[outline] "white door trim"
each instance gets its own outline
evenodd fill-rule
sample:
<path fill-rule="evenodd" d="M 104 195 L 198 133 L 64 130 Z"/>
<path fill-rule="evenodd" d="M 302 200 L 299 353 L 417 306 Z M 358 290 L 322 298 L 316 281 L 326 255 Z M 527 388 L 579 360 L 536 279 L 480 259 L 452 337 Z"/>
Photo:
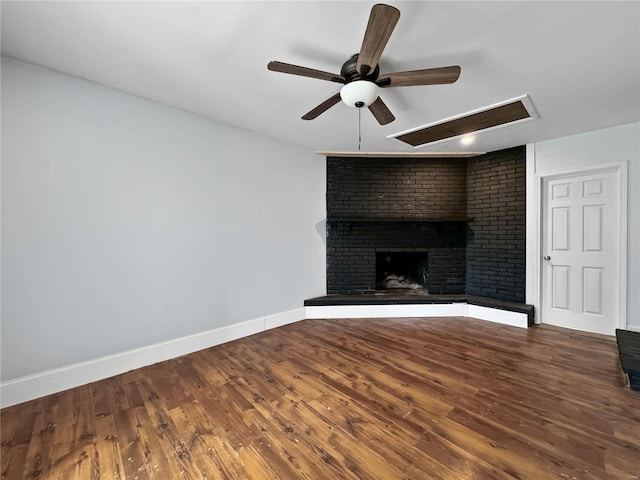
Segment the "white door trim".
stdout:
<path fill-rule="evenodd" d="M 620 234 L 618 241 L 619 283 L 620 287 L 618 328 L 627 329 L 627 241 L 627 161 L 598 164 L 579 169 L 564 170 L 544 175 L 535 174 L 533 198 L 536 212 L 535 218 L 537 234 L 529 245 L 533 251 L 534 260 L 528 259 L 537 278 L 532 286 L 534 290 L 533 294 L 536 310 L 535 323 L 542 323 L 544 314 L 542 310 L 542 297 L 543 265 L 541 261 L 544 230 L 543 218 L 544 214 L 543 184 L 546 181 L 581 175 L 585 175 L 603 172 L 613 172 L 618 175 L 619 183 L 619 215 L 618 222 Z M 535 162 L 531 168 L 535 171 Z M 534 160 L 536 152 L 532 152 Z"/>

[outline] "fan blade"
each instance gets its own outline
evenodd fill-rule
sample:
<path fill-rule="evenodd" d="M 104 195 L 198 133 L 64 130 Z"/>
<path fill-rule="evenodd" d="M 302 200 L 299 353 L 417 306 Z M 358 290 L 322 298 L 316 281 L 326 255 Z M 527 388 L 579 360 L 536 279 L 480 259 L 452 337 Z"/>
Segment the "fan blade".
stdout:
<path fill-rule="evenodd" d="M 376 4 L 372 8 L 360 51 L 357 62 L 356 68 L 361 75 L 365 76 L 375 68 L 386 45 L 399 19 L 400 15 L 399 10 L 394 7 L 383 4 Z"/>
<path fill-rule="evenodd" d="M 380 125 L 385 125 L 395 120 L 394 116 L 379 96 L 375 102 L 368 107 Z"/>
<path fill-rule="evenodd" d="M 347 81 L 340 75 L 300 66 L 285 63 L 276 61 L 271 61 L 268 65 L 268 70 L 302 76 L 335 82 L 344 84 Z"/>
<path fill-rule="evenodd" d="M 331 97 L 310 111 L 301 118 L 304 120 L 310 120 L 314 119 L 327 110 L 341 101 L 340 93 L 338 93 Z"/>
<path fill-rule="evenodd" d="M 376 81 L 377 85 L 383 88 L 390 87 L 425 85 L 448 84 L 456 82 L 460 76 L 461 68 L 457 66 L 444 67 L 391 73 L 380 75 Z"/>

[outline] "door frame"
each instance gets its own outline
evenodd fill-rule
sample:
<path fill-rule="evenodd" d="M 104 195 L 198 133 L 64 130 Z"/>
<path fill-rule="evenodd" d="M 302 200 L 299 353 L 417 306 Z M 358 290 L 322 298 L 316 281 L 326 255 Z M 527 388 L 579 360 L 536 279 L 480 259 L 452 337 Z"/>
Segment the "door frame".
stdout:
<path fill-rule="evenodd" d="M 533 284 L 534 288 L 533 296 L 537 312 L 535 323 L 543 323 L 543 274 L 542 249 L 546 226 L 544 222 L 545 210 L 544 183 L 552 180 L 572 177 L 582 175 L 596 174 L 602 172 L 612 172 L 617 175 L 619 187 L 618 198 L 619 203 L 618 222 L 620 233 L 618 243 L 619 284 L 620 288 L 619 305 L 619 318 L 616 328 L 627 329 L 627 272 L 628 268 L 627 261 L 627 225 L 628 221 L 627 212 L 627 161 L 621 161 L 587 166 L 583 168 L 563 170 L 543 175 L 534 174 L 534 201 L 536 209 L 536 227 L 537 233 L 533 245 L 530 244 L 534 258 L 529 263 L 538 278 Z"/>

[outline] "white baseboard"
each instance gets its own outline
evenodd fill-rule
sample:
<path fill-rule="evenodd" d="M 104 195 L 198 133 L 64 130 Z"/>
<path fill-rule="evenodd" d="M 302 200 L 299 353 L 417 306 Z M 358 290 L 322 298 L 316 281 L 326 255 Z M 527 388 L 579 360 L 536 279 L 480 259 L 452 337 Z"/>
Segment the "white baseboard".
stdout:
<path fill-rule="evenodd" d="M 264 317 L 264 330 L 267 330 L 283 326 L 288 324 L 297 322 L 305 319 L 305 312 L 304 307 L 275 314 Z"/>
<path fill-rule="evenodd" d="M 50 370 L 0 383 L 0 407 L 2 408 L 38 398 L 120 374 L 139 368 L 215 346 L 273 328 L 305 319 L 304 307 L 262 317 L 159 343 Z"/>
<path fill-rule="evenodd" d="M 473 318 L 490 321 L 497 323 L 524 328 L 528 328 L 528 318 L 527 314 L 482 306 L 468 304 L 468 315 L 466 316 Z"/>
<path fill-rule="evenodd" d="M 328 319 L 351 318 L 388 318 L 411 317 L 434 317 L 467 316 L 466 303 L 455 303 L 451 304 L 419 304 L 397 305 L 342 305 L 320 306 L 311 306 L 305 307 L 306 315 L 306 319 Z"/>
<path fill-rule="evenodd" d="M 307 319 L 369 318 L 427 317 L 469 317 L 522 328 L 528 328 L 528 318 L 526 314 L 464 303 L 452 303 L 450 304 L 418 304 L 396 305 L 373 305 L 311 306 L 305 307 Z"/>
<path fill-rule="evenodd" d="M 640 333 L 640 326 L 633 325 L 627 324 L 626 329 L 627 330 L 631 331 L 638 332 Z"/>

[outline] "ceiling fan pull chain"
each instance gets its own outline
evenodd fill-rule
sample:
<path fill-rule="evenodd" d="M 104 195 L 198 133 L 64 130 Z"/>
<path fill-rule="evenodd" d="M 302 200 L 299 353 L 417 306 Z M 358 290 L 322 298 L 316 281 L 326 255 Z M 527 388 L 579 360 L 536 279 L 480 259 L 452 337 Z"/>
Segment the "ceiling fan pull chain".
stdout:
<path fill-rule="evenodd" d="M 358 108 L 358 151 L 362 150 L 361 149 L 361 108 Z"/>

